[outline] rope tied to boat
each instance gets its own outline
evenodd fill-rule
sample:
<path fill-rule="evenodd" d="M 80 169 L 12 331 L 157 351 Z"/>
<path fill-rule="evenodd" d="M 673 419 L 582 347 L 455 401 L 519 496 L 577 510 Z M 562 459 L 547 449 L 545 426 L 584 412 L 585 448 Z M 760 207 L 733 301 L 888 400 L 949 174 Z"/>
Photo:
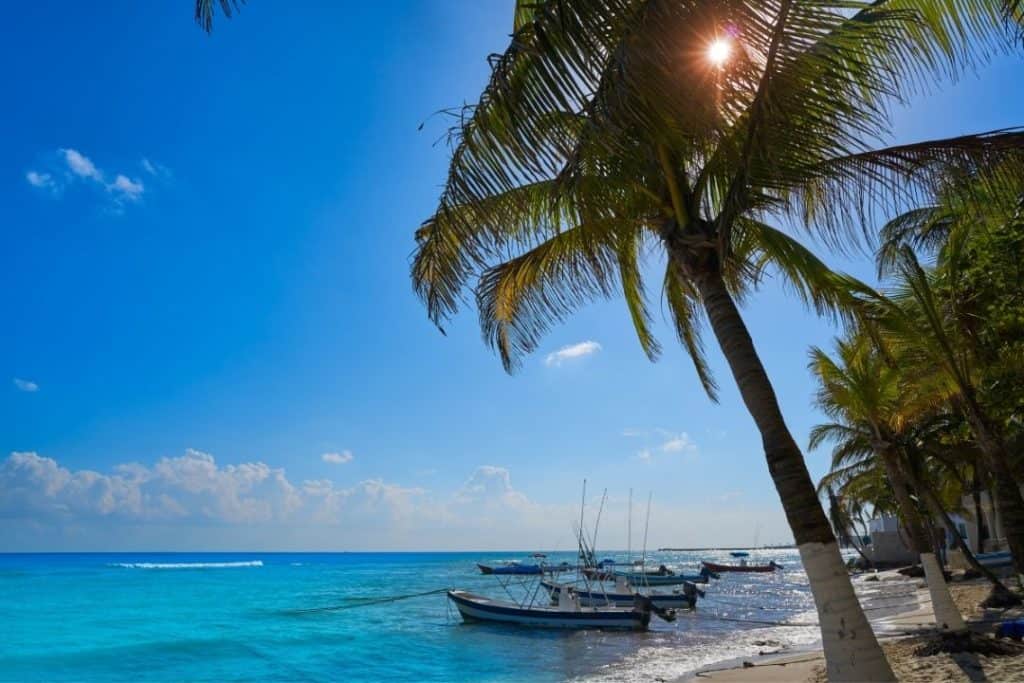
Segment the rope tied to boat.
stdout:
<path fill-rule="evenodd" d="M 288 610 L 285 611 L 294 614 L 306 614 L 324 612 L 331 612 L 366 607 L 433 595 L 447 592 L 450 588 L 440 588 L 438 589 L 410 594 L 406 594 L 394 596 L 388 596 L 380 598 L 354 598 L 361 602 L 339 605 L 309 608 Z"/>

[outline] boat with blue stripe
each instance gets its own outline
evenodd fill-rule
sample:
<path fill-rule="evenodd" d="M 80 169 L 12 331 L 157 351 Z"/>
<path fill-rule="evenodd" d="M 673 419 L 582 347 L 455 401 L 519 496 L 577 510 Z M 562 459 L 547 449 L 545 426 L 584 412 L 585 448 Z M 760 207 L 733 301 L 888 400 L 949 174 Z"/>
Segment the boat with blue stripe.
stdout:
<path fill-rule="evenodd" d="M 557 603 L 563 590 L 573 590 L 583 606 L 610 606 L 627 607 L 634 604 L 637 592 L 623 582 L 618 582 L 609 592 L 600 587 L 590 588 L 571 586 L 542 579 L 541 586 L 550 594 L 553 603 Z M 694 584 L 687 582 L 682 589 L 667 593 L 651 592 L 643 594 L 656 606 L 663 609 L 690 610 L 695 608 L 698 596 L 702 594 Z"/>
<path fill-rule="evenodd" d="M 522 606 L 459 590 L 452 590 L 447 593 L 448 598 L 457 608 L 465 622 L 493 622 L 524 626 L 564 629 L 611 629 L 643 631 L 648 629 L 652 611 L 649 601 L 635 600 L 633 608 L 611 607 L 588 607 L 581 604 L 573 595 L 574 591 L 564 591 L 557 606 Z"/>
<path fill-rule="evenodd" d="M 634 586 L 663 586 L 682 585 L 688 583 L 698 583 L 707 584 L 711 578 L 717 579 L 718 575 L 707 567 L 703 567 L 698 574 L 676 574 L 669 570 L 665 571 L 638 571 L 616 570 L 613 575 L 617 578 L 622 578 Z"/>

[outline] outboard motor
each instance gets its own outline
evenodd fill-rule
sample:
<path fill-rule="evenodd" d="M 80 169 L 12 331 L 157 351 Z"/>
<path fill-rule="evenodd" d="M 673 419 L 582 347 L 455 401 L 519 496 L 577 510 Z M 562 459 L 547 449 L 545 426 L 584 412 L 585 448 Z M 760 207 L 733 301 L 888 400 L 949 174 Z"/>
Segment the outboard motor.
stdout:
<path fill-rule="evenodd" d="M 710 578 L 713 579 L 720 579 L 720 575 L 717 573 L 710 570 L 706 565 L 702 565 L 700 575 L 706 579 Z"/>
<path fill-rule="evenodd" d="M 690 582 L 685 582 L 683 589 L 683 593 L 689 600 L 689 605 L 692 610 L 695 607 L 697 598 L 705 598 L 705 592 L 697 587 L 696 585 Z"/>
<path fill-rule="evenodd" d="M 658 608 L 651 599 L 647 596 L 637 593 L 634 597 L 634 601 L 635 609 L 641 612 L 652 613 L 656 615 L 663 620 L 667 622 L 673 622 L 676 618 L 676 614 L 675 610 L 668 608 Z"/>

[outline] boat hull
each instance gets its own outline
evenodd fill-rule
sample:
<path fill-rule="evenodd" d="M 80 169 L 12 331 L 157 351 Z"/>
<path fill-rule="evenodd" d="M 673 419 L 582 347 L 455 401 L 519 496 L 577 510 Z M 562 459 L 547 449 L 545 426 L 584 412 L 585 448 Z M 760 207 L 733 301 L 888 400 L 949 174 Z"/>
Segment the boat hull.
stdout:
<path fill-rule="evenodd" d="M 463 591 L 448 591 L 448 598 L 456 607 L 465 622 L 491 622 L 515 625 L 559 629 L 607 629 L 643 631 L 649 627 L 650 612 L 641 612 L 634 609 L 610 608 L 587 608 L 576 611 L 567 611 L 549 607 L 531 607 L 523 608 L 513 604 L 497 601 Z"/>
<path fill-rule="evenodd" d="M 711 562 L 702 562 L 702 566 L 715 573 L 731 572 L 736 573 L 768 573 L 773 572 L 781 567 L 773 563 L 766 565 L 724 565 Z"/>
<path fill-rule="evenodd" d="M 540 575 L 542 571 L 541 567 L 536 565 L 518 565 L 520 564 L 494 566 L 478 564 L 481 573 L 487 575 Z"/>
<path fill-rule="evenodd" d="M 711 578 L 717 579 L 718 577 L 715 573 L 706 571 L 699 574 L 670 574 L 666 575 L 649 573 L 645 574 L 638 572 L 627 572 L 619 570 L 606 570 L 602 569 L 587 568 L 582 571 L 587 578 L 593 581 L 613 581 L 620 577 L 639 587 L 650 586 L 666 586 L 681 585 L 686 583 L 707 584 Z"/>
<path fill-rule="evenodd" d="M 533 575 L 550 574 L 567 571 L 572 568 L 566 562 L 559 565 L 533 565 L 513 563 L 513 564 L 493 566 L 478 563 L 477 565 L 481 573 L 485 575 Z"/>
<path fill-rule="evenodd" d="M 1012 565 L 1012 557 L 1010 551 L 996 551 L 998 552 L 983 553 L 977 554 L 976 558 L 981 564 L 990 568 L 1004 567 Z"/>
<path fill-rule="evenodd" d="M 597 607 L 611 605 L 621 607 L 632 607 L 635 603 L 635 596 L 631 593 L 619 593 L 574 589 L 581 605 Z M 692 594 L 681 593 L 663 594 L 648 594 L 647 596 L 656 607 L 663 609 L 694 609 L 697 598 L 695 590 Z M 563 586 L 543 580 L 541 585 L 550 593 L 553 603 L 557 601 Z"/>

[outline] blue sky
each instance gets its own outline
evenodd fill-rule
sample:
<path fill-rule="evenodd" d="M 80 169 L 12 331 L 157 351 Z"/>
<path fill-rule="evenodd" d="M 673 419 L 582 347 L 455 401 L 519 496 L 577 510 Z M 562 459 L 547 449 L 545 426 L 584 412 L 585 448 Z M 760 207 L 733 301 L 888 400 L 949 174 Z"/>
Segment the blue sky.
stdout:
<path fill-rule="evenodd" d="M 567 547 L 581 479 L 612 496 L 604 543 L 625 545 L 625 499 L 631 486 L 638 501 L 653 491 L 652 545 L 750 544 L 791 540 L 752 426 L 714 348 L 709 355 L 723 388 L 718 406 L 705 399 L 685 358 L 662 325 L 666 353 L 658 365 L 647 362 L 633 337 L 621 301 L 593 305 L 559 328 L 512 378 L 483 344 L 472 312 L 439 335 L 410 290 L 408 272 L 413 230 L 434 208 L 447 163 L 440 109 L 475 100 L 487 76 L 486 56 L 505 47 L 512 17 L 508 2 L 270 3 L 254 1 L 207 37 L 191 23 L 190 3 L 21 3 L 7 10 L 0 56 L 13 67 L 0 74 L 6 104 L 0 113 L 0 311 L 7 330 L 0 345 L 0 549 L 366 549 Z M 806 347 L 826 343 L 834 332 L 771 282 L 744 312 L 798 442 L 819 418 L 811 407 Z M 895 115 L 896 140 L 952 135 L 1024 123 L 1020 57 L 1005 57 Z M 828 259 L 864 277 L 871 272 L 866 261 Z M 809 454 L 812 475 L 824 473 L 827 454 Z"/>

